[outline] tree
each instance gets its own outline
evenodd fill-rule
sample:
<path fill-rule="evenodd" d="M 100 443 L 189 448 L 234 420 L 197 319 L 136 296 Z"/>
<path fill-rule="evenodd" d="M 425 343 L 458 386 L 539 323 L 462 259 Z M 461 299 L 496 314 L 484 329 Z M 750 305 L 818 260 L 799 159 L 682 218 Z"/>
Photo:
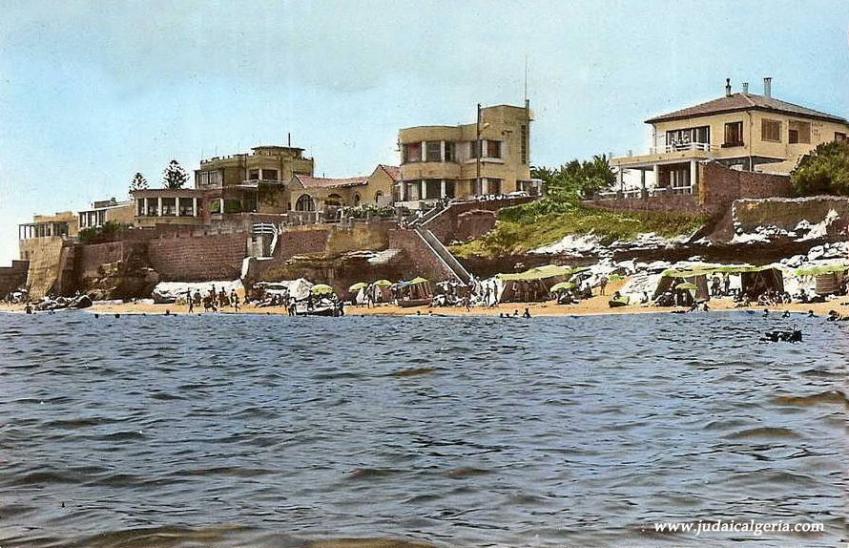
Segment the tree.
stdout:
<path fill-rule="evenodd" d="M 144 176 L 138 171 L 133 177 L 130 183 L 130 187 L 129 188 L 130 192 L 140 190 L 144 190 L 148 189 L 148 182 Z"/>
<path fill-rule="evenodd" d="M 183 187 L 188 180 L 188 176 L 186 172 L 176 160 L 172 160 L 163 172 L 163 184 L 164 188 L 173 189 L 179 189 Z"/>
<path fill-rule="evenodd" d="M 615 182 L 616 178 L 605 155 L 595 155 L 592 160 L 586 161 L 572 160 L 556 169 L 535 166 L 531 169 L 532 177 L 542 179 L 545 183 L 548 195 L 554 199 L 573 201 L 611 187 Z"/>
<path fill-rule="evenodd" d="M 791 173 L 791 180 L 795 190 L 798 195 L 832 194 L 849 195 L 849 142 L 832 141 L 832 142 L 820 144 L 814 150 L 802 157 L 795 169 Z"/>

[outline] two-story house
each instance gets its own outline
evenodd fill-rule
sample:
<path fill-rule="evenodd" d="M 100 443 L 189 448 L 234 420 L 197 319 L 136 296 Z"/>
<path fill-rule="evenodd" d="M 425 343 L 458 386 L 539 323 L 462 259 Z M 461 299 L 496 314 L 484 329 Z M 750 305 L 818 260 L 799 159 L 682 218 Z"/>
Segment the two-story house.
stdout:
<path fill-rule="evenodd" d="M 420 126 L 401 129 L 399 133 L 399 143 L 401 155 L 400 178 L 395 188 L 395 203 L 414 209 L 439 200 L 456 198 L 460 199 L 522 191 L 535 192 L 537 188 L 530 175 L 530 126 L 532 119 L 528 103 L 524 107 L 505 105 L 478 108 L 476 123 L 453 126 Z"/>
<path fill-rule="evenodd" d="M 730 79 L 726 81 L 726 94 L 720 98 L 648 119 L 646 123 L 652 125 L 652 147 L 648 154 L 613 158 L 611 164 L 619 170 L 620 183 L 624 189 L 625 173 L 629 170 L 639 170 L 642 188 L 633 189 L 633 193 L 646 192 L 646 172 L 653 172 L 651 193 L 695 194 L 699 184 L 697 163 L 706 160 L 714 160 L 734 169 L 777 174 L 789 174 L 797 164 L 800 158 L 822 143 L 847 139 L 849 124 L 845 118 L 821 112 L 774 98 L 771 92 L 771 78 L 765 78 L 763 95 L 749 93 L 747 84 L 743 84 L 742 92 L 732 93 Z"/>

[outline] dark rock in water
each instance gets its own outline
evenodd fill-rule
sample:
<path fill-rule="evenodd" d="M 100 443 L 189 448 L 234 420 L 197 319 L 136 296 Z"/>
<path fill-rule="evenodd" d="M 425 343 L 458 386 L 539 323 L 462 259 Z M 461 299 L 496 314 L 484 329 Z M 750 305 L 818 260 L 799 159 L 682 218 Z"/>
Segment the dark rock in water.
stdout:
<path fill-rule="evenodd" d="M 803 339 L 801 330 L 776 330 L 774 331 L 766 332 L 761 340 L 769 342 L 802 342 Z"/>

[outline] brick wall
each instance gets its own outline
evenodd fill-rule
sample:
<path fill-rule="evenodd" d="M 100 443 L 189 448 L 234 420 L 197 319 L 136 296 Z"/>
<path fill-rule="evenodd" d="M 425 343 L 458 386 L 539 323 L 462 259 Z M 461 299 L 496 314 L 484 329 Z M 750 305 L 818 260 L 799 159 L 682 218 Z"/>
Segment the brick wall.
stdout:
<path fill-rule="evenodd" d="M 699 163 L 699 203 L 707 210 L 714 213 L 724 212 L 734 200 L 744 198 L 757 198 L 788 197 L 793 195 L 793 189 L 789 176 L 732 170 L 716 162 Z"/>
<path fill-rule="evenodd" d="M 509 198 L 511 199 L 480 201 L 473 201 L 453 203 L 448 206 L 443 212 L 424 223 L 422 226 L 429 229 L 440 241 L 447 245 L 458 239 L 456 233 L 458 226 L 458 220 L 460 215 L 473 210 L 497 211 L 504 208 L 518 205 L 534 201 L 535 198 Z"/>
<path fill-rule="evenodd" d="M 29 265 L 28 261 L 13 260 L 11 266 L 5 267 L 0 267 L 0 298 L 17 289 L 26 285 Z"/>
<path fill-rule="evenodd" d="M 695 215 L 703 211 L 697 202 L 696 197 L 692 195 L 661 195 L 644 199 L 638 198 L 629 198 L 617 199 L 613 198 L 586 200 L 582 203 L 588 207 L 614 211 L 651 211 L 664 212 L 687 213 Z"/>
<path fill-rule="evenodd" d="M 496 213 L 492 211 L 480 210 L 473 210 L 458 215 L 457 227 L 454 233 L 454 238 L 459 241 L 463 242 L 479 238 L 494 228 L 496 221 Z"/>
<path fill-rule="evenodd" d="M 148 246 L 148 255 L 150 264 L 159 274 L 162 281 L 191 281 L 232 280 L 240 277 L 243 259 L 245 259 L 248 233 L 238 233 L 181 237 L 166 237 L 149 241 Z"/>
<path fill-rule="evenodd" d="M 396 229 L 389 232 L 389 248 L 402 250 L 407 261 L 405 277 L 422 276 L 434 282 L 454 279 L 453 274 L 431 250 L 414 230 Z"/>

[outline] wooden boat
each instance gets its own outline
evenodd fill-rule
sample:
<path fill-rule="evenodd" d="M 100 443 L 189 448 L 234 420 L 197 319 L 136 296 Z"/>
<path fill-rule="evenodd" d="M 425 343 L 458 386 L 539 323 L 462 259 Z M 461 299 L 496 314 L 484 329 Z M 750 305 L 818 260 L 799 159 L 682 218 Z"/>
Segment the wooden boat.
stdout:
<path fill-rule="evenodd" d="M 398 305 L 405 308 L 409 307 L 413 307 L 424 306 L 429 305 L 433 299 L 427 298 L 422 299 L 412 299 L 402 300 L 398 301 Z"/>

